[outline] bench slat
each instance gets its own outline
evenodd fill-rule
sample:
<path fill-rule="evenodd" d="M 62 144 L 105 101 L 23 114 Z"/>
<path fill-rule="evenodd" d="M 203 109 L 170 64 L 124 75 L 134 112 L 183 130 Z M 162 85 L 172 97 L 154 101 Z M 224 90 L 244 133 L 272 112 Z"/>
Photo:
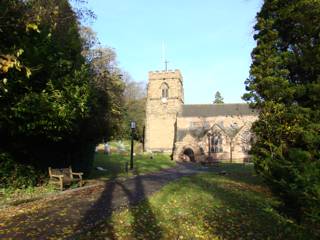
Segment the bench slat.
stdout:
<path fill-rule="evenodd" d="M 50 178 L 50 180 L 54 182 L 55 183 L 59 183 L 60 185 L 60 189 L 63 190 L 63 186 L 65 185 L 69 185 L 73 182 L 79 182 L 80 188 L 82 185 L 82 177 L 83 173 L 79 172 L 80 173 L 73 173 L 71 167 L 67 168 L 63 168 L 57 169 L 49 167 L 48 169 Z M 77 178 L 74 178 L 73 175 L 77 176 Z"/>

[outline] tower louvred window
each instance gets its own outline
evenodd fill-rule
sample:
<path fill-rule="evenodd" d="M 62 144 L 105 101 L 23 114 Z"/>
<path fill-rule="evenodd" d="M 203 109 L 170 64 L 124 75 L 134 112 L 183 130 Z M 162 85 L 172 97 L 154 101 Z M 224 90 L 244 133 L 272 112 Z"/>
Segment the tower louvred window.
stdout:
<path fill-rule="evenodd" d="M 161 97 L 164 98 L 168 98 L 169 94 L 168 95 L 169 91 L 169 88 L 167 84 L 162 84 L 161 91 Z"/>

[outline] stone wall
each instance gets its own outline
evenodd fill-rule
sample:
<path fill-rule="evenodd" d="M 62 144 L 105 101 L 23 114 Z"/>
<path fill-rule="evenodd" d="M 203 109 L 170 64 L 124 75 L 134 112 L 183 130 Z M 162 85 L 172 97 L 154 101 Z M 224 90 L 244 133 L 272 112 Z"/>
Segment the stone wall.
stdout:
<path fill-rule="evenodd" d="M 179 70 L 173 71 L 163 71 L 149 72 L 149 79 L 147 92 L 146 115 L 145 145 L 146 151 L 160 151 L 172 153 L 174 143 L 175 129 L 175 125 L 178 111 L 181 111 L 181 107 L 183 103 L 183 83 L 181 74 Z M 164 83 L 168 86 L 168 98 L 162 100 L 162 95 L 161 88 Z"/>
<path fill-rule="evenodd" d="M 213 136 L 219 134 L 221 135 L 221 144 L 218 145 L 222 150 L 215 153 L 211 151 L 210 156 L 213 159 L 221 161 L 230 161 L 232 157 L 232 162 L 242 162 L 244 159 L 249 158 L 248 151 L 251 148 L 250 143 L 251 133 L 250 131 L 252 123 L 257 119 L 257 115 L 250 115 L 246 116 L 239 115 L 235 116 L 220 116 L 203 118 L 199 117 L 177 117 L 177 126 L 176 139 L 174 153 L 174 159 L 178 161 L 181 157 L 186 148 L 190 148 L 194 151 L 196 161 L 203 161 L 209 157 L 209 140 L 208 133 Z"/>

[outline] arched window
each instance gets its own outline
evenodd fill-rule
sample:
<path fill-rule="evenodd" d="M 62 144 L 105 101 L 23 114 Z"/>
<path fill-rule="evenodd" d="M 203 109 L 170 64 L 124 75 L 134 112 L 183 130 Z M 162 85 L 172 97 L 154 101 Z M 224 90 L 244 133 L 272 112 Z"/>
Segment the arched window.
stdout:
<path fill-rule="evenodd" d="M 222 143 L 224 142 L 222 142 L 223 140 L 221 134 L 213 134 L 211 138 L 211 152 L 215 153 L 222 152 L 223 152 Z"/>
<path fill-rule="evenodd" d="M 240 139 L 242 150 L 244 153 L 248 153 L 251 149 L 251 144 L 253 140 L 253 137 L 250 131 L 251 130 L 246 130 L 242 132 L 240 136 Z"/>
<path fill-rule="evenodd" d="M 167 84 L 165 83 L 163 83 L 161 87 L 161 98 L 163 98 L 167 99 L 169 97 L 169 93 L 168 95 L 169 91 L 169 88 Z"/>

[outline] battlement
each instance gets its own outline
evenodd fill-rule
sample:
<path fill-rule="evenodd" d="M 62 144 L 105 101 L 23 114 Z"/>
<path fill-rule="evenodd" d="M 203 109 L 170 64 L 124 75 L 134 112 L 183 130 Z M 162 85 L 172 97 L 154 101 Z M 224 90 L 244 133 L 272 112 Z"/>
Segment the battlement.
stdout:
<path fill-rule="evenodd" d="M 179 70 L 177 69 L 175 70 L 159 71 L 149 71 L 149 80 L 157 80 L 165 78 L 168 79 L 173 78 L 177 78 L 182 80 L 182 76 Z"/>

